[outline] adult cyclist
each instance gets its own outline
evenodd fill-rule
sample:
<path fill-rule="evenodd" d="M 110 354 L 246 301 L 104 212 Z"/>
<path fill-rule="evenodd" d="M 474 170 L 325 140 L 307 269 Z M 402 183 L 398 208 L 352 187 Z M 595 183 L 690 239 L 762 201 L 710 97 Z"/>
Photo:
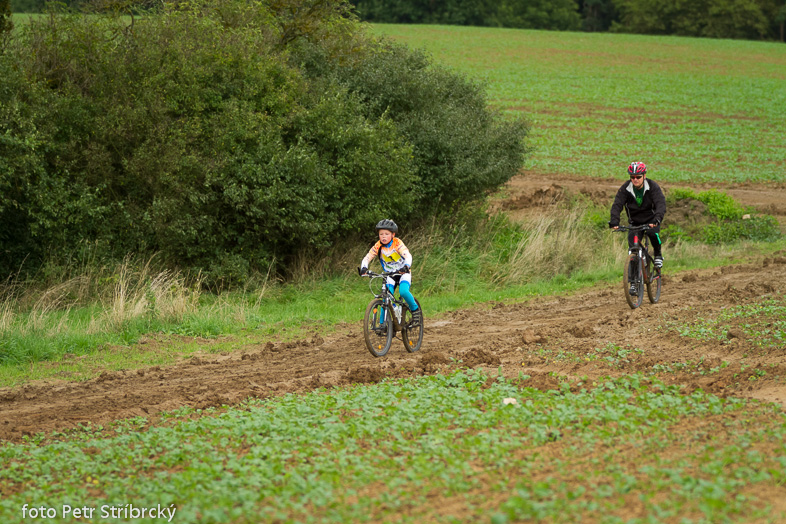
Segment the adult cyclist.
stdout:
<path fill-rule="evenodd" d="M 654 265 L 659 268 L 663 266 L 662 243 L 659 235 L 660 227 L 666 212 L 666 200 L 663 192 L 656 182 L 646 177 L 647 167 L 643 162 L 632 162 L 628 167 L 629 180 L 622 185 L 617 192 L 611 209 L 609 225 L 612 229 L 619 229 L 621 211 L 624 207 L 631 226 L 649 225 L 651 229 L 645 232 L 652 244 L 654 253 Z M 629 248 L 633 246 L 635 232 L 631 231 L 628 235 Z M 635 294 L 635 288 L 631 290 L 631 294 Z"/>

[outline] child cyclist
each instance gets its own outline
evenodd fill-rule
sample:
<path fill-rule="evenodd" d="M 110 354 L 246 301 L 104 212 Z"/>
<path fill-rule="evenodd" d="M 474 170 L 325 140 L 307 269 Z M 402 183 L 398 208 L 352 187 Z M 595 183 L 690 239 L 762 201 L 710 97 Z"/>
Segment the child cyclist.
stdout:
<path fill-rule="evenodd" d="M 401 272 L 386 279 L 387 285 L 392 294 L 397 284 L 399 288 L 399 293 L 411 311 L 415 322 L 419 322 L 422 314 L 410 290 L 412 257 L 411 253 L 401 240 L 395 237 L 398 231 L 398 225 L 391 219 L 383 219 L 375 226 L 380 240 L 374 244 L 362 261 L 359 270 L 361 276 L 367 274 L 369 263 L 378 256 L 384 272 Z M 384 316 L 380 315 L 380 322 L 384 322 Z"/>

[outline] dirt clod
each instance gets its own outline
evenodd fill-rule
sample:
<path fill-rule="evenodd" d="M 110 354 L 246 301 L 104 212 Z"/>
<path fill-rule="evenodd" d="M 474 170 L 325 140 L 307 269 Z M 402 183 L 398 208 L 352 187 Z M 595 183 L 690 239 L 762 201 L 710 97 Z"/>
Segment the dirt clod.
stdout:
<path fill-rule="evenodd" d="M 350 383 L 376 383 L 381 381 L 385 376 L 383 372 L 378 368 L 371 368 L 366 366 L 353 369 L 347 374 L 347 381 Z"/>

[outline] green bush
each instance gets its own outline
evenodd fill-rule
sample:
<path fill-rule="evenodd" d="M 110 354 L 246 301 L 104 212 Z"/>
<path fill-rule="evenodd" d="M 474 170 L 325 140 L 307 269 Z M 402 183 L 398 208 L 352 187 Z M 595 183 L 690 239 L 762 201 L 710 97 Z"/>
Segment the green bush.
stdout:
<path fill-rule="evenodd" d="M 718 221 L 704 227 L 701 240 L 709 244 L 731 243 L 743 239 L 754 241 L 774 241 L 781 237 L 779 226 L 777 221 L 773 216 L 764 216 L 754 216 L 746 220 L 732 221 Z"/>
<path fill-rule="evenodd" d="M 697 193 L 691 189 L 687 188 L 674 188 L 669 191 L 668 200 L 671 204 L 680 200 L 690 199 L 699 201 L 705 204 L 707 213 L 721 220 L 727 220 L 740 219 L 746 211 L 729 194 L 714 189 Z"/>
<path fill-rule="evenodd" d="M 662 229 L 660 234 L 663 241 L 669 240 L 673 242 L 676 241 L 689 241 L 693 240 L 690 234 L 683 229 L 680 225 L 672 224 L 666 224 Z"/>
<path fill-rule="evenodd" d="M 507 121 L 488 109 L 482 87 L 430 63 L 424 56 L 390 44 L 378 44 L 359 33 L 343 0 L 286 0 L 272 4 L 231 1 L 163 5 L 153 16 L 85 15 L 69 12 L 29 20 L 0 59 L 0 194 L 1 237 L 0 270 L 6 276 L 23 264 L 35 270 L 41 262 L 70 257 L 88 242 L 99 257 L 119 259 L 130 253 L 160 253 L 160 260 L 169 266 L 201 272 L 209 283 L 243 281 L 249 274 L 275 265 L 282 271 L 301 254 L 331 246 L 338 239 L 367 230 L 382 217 L 392 216 L 401 221 L 449 208 L 453 203 L 473 199 L 509 179 L 524 161 L 526 125 Z"/>
<path fill-rule="evenodd" d="M 744 239 L 755 241 L 772 241 L 780 238 L 780 228 L 776 219 L 768 215 L 754 215 L 743 220 L 746 210 L 728 194 L 714 189 L 697 193 L 688 188 L 674 188 L 669 191 L 667 199 L 668 205 L 671 206 L 682 200 L 693 200 L 701 202 L 705 205 L 703 217 L 691 217 L 689 222 L 665 225 L 663 232 L 664 239 L 679 240 L 695 240 L 711 244 L 729 243 Z M 669 216 L 667 211 L 667 221 Z"/>
<path fill-rule="evenodd" d="M 525 120 L 506 120 L 489 108 L 482 86 L 466 78 L 434 64 L 422 53 L 387 41 L 383 41 L 350 63 L 339 64 L 332 73 L 339 82 L 360 98 L 365 115 L 371 120 L 389 117 L 413 148 L 414 162 L 419 182 L 416 187 L 420 211 L 425 214 L 436 208 L 445 209 L 457 202 L 476 199 L 510 179 L 521 166 L 528 151 L 525 141 L 528 129 Z"/>
<path fill-rule="evenodd" d="M 707 212 L 721 220 L 733 220 L 740 219 L 743 215 L 745 211 L 733 198 L 724 192 L 716 190 L 702 191 L 695 197 L 700 201 L 707 205 Z"/>
<path fill-rule="evenodd" d="M 100 240 L 116 258 L 130 252 L 158 251 L 172 265 L 200 270 L 217 278 L 242 279 L 249 270 L 287 259 L 303 249 L 329 245 L 335 237 L 367 228 L 382 216 L 407 215 L 413 208 L 411 148 L 386 116 L 367 119 L 356 97 L 336 84 L 312 83 L 277 55 L 275 41 L 249 26 L 229 28 L 207 10 L 171 10 L 135 22 L 132 29 L 123 17 L 63 15 L 32 20 L 2 64 L 3 70 L 0 155 L 4 173 L 0 197 L 0 213 L 14 228 L 3 227 L 4 272 L 10 272 L 30 253 L 33 259 L 65 254 L 82 241 Z M 25 83 L 13 62 L 19 63 L 35 82 Z"/>

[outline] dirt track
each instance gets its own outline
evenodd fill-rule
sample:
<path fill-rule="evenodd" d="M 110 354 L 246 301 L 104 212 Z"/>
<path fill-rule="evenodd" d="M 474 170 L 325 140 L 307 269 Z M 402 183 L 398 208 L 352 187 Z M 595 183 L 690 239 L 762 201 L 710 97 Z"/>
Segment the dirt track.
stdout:
<path fill-rule="evenodd" d="M 107 372 L 96 379 L 81 383 L 53 382 L 0 390 L 0 439 L 19 440 L 23 435 L 70 428 L 82 423 L 103 424 L 119 418 L 149 416 L 184 405 L 204 407 L 235 403 L 249 396 L 264 397 L 288 392 L 307 391 L 323 386 L 376 382 L 387 376 L 404 377 L 459 366 L 483 366 L 515 376 L 522 372 L 532 376 L 532 387 L 547 388 L 558 384 L 552 372 L 569 377 L 615 375 L 639 371 L 650 372 L 657 366 L 704 360 L 702 365 L 658 374 L 663 381 L 683 384 L 690 390 L 699 387 L 717 394 L 753 397 L 786 404 L 786 348 L 760 350 L 742 334 L 720 342 L 695 342 L 664 328 L 670 319 L 712 315 L 722 308 L 781 294 L 783 283 L 773 281 L 764 265 L 783 270 L 786 258 L 775 259 L 714 270 L 690 271 L 665 280 L 662 301 L 656 305 L 644 304 L 639 310 L 629 310 L 619 284 L 603 286 L 571 296 L 537 299 L 521 304 L 481 304 L 471 309 L 456 311 L 441 318 L 428 319 L 423 349 L 417 354 L 408 354 L 397 340 L 387 357 L 375 359 L 364 349 L 360 323 L 340 326 L 335 335 L 296 342 L 249 346 L 234 354 L 193 357 L 170 367 L 121 372 Z M 631 351 L 623 359 L 608 350 L 609 343 Z M 720 371 L 702 375 L 724 361 L 730 364 Z M 765 376 L 755 376 L 756 370 L 766 370 Z"/>
<path fill-rule="evenodd" d="M 361 335 L 361 322 L 339 326 L 334 335 L 293 342 L 250 345 L 232 354 L 196 356 L 167 367 L 105 373 L 93 380 L 78 383 L 57 381 L 0 389 L 0 440 L 19 440 L 25 435 L 72 428 L 81 423 L 103 424 L 117 419 L 140 416 L 149 417 L 185 405 L 202 408 L 235 403 L 250 396 L 261 397 L 355 383 L 377 382 L 385 377 L 404 377 L 462 366 L 484 366 L 513 377 L 526 372 L 533 387 L 546 388 L 557 386 L 557 375 L 577 378 L 657 371 L 662 381 L 683 384 L 688 391 L 699 387 L 717 394 L 751 397 L 786 404 L 786 347 L 761 349 L 739 329 L 732 328 L 725 339 L 705 343 L 679 336 L 671 326 L 700 317 L 712 317 L 723 308 L 782 296 L 785 284 L 771 276 L 772 268 L 781 273 L 786 266 L 786 254 L 716 270 L 693 271 L 665 277 L 661 302 L 632 311 L 625 302 L 620 284 L 602 286 L 571 296 L 541 298 L 518 304 L 483 304 L 436 318 L 427 318 L 423 350 L 415 354 L 406 353 L 400 341 L 396 341 L 388 356 L 376 360 L 366 351 Z M 556 190 L 547 178 L 534 176 L 512 180 L 507 207 L 511 212 L 537 212 L 538 207 L 552 205 Z M 786 196 L 765 186 L 740 189 L 747 196 L 737 195 L 747 205 L 763 204 L 769 212 L 786 211 Z M 612 180 L 597 183 L 598 198 L 608 199 L 618 185 Z M 131 351 L 149 351 L 166 340 L 136 345 Z M 562 185 L 580 181 L 561 179 Z"/>

